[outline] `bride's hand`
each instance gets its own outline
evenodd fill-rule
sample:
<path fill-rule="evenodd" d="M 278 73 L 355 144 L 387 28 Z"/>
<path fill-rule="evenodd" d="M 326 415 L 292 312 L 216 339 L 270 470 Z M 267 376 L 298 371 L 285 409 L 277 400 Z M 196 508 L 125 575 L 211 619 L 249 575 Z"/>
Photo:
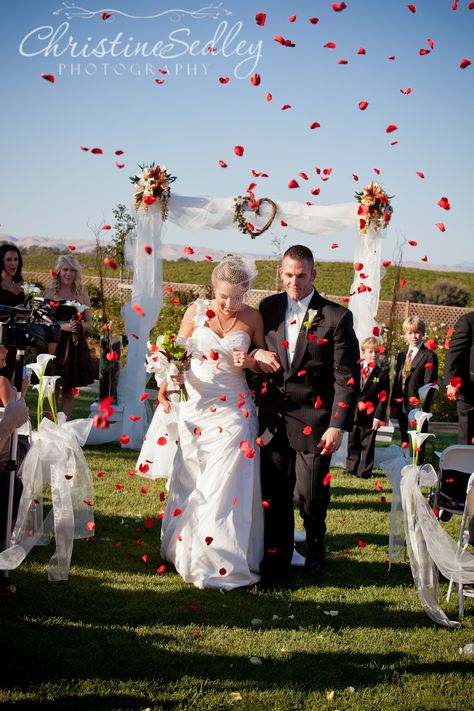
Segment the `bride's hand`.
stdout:
<path fill-rule="evenodd" d="M 170 377 L 169 378 L 173 384 L 177 385 L 181 385 L 185 383 L 185 378 L 184 373 L 178 373 L 180 374 L 168 376 Z"/>
<path fill-rule="evenodd" d="M 241 368 L 249 368 L 252 363 L 251 356 L 247 353 L 241 350 L 233 349 L 233 361 L 235 366 Z"/>
<path fill-rule="evenodd" d="M 168 397 L 167 386 L 166 379 L 160 386 L 157 399 L 159 404 L 162 406 L 164 412 L 167 414 L 171 411 L 171 404 Z"/>

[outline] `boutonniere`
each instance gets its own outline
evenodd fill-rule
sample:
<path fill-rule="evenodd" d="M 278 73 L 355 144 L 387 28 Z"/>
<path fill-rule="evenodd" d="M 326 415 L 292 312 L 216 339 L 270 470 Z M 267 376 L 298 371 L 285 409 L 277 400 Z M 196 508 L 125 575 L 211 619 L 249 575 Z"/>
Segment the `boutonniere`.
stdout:
<path fill-rule="evenodd" d="M 373 380 L 374 383 L 378 383 L 380 379 L 378 378 L 380 377 L 374 377 Z"/>
<path fill-rule="evenodd" d="M 308 309 L 308 315 L 307 320 L 303 322 L 303 326 L 304 326 L 306 330 L 306 335 L 313 328 L 320 324 L 324 319 L 324 315 L 316 309 Z"/>

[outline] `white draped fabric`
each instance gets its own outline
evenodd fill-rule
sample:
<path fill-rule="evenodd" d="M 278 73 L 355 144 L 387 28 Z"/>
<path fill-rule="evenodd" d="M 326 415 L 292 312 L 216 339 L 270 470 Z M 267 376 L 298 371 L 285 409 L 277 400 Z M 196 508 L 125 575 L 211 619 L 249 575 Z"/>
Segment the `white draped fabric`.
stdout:
<path fill-rule="evenodd" d="M 382 255 L 381 240 L 385 233 L 385 229 L 377 232 L 370 228 L 366 234 L 358 236 L 355 243 L 354 264 L 363 268 L 354 271 L 355 277 L 350 291 L 351 295 L 349 307 L 353 314 L 355 331 L 360 342 L 367 337 L 373 335 L 373 328 L 377 325 L 376 318 L 380 295 L 380 288 Z"/>
<path fill-rule="evenodd" d="M 56 545 L 55 552 L 49 561 L 48 576 L 49 581 L 67 580 L 68 576 L 74 539 L 90 537 L 94 535 L 93 488 L 92 476 L 82 450 L 92 425 L 92 420 L 81 419 L 65 422 L 64 413 L 59 413 L 57 425 L 44 417 L 37 431 L 32 434 L 32 445 L 23 461 L 22 473 L 23 491 L 10 547 L 0 554 L 0 569 L 11 570 L 19 566 L 35 545 L 48 545 L 54 533 Z M 43 489 L 48 482 L 51 487 L 52 508 L 43 521 Z"/>
<path fill-rule="evenodd" d="M 148 333 L 158 318 L 162 304 L 162 267 L 160 253 L 163 231 L 163 222 L 161 218 L 161 205 L 159 201 L 146 208 L 142 207 L 135 212 L 137 227 L 126 251 L 134 272 L 131 304 L 124 307 L 123 312 L 129 344 L 127 362 L 119 383 L 119 401 L 124 407 L 122 431 L 130 439 L 124 446 L 140 450 L 149 422 L 149 412 L 139 398 L 145 387 L 147 377 L 144 366 Z M 334 233 L 348 227 L 357 225 L 357 202 L 352 202 L 326 206 L 312 206 L 291 202 L 278 202 L 275 218 L 278 222 L 283 219 L 289 227 L 310 234 L 321 236 Z M 169 221 L 186 230 L 221 229 L 237 228 L 234 218 L 234 198 L 196 197 L 173 195 L 169 199 Z M 378 288 L 380 257 L 379 234 L 357 235 L 357 243 L 360 254 L 360 260 L 365 259 L 364 270 L 369 276 L 372 289 L 369 299 L 366 292 L 355 295 L 349 307 L 353 310 L 358 307 L 358 298 L 363 297 L 362 305 L 357 311 L 357 335 L 362 338 L 370 333 L 374 323 L 378 302 Z M 246 219 L 257 227 L 267 221 L 270 213 L 268 204 L 262 204 L 262 214 L 258 217 L 250 210 L 245 210 Z M 133 308 L 137 303 L 143 310 L 145 316 L 139 316 Z M 145 246 L 151 246 L 153 251 L 149 255 L 145 250 Z M 130 416 L 142 418 L 130 420 Z"/>

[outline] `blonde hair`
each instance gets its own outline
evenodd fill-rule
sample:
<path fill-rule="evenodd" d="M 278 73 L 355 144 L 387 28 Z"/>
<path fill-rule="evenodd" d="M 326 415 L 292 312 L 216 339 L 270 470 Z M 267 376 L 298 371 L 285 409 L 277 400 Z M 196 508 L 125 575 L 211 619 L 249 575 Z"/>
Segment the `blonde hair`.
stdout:
<path fill-rule="evenodd" d="M 76 257 L 70 254 L 59 255 L 54 270 L 57 276 L 53 277 L 52 289 L 54 290 L 54 294 L 57 299 L 61 286 L 60 271 L 64 263 L 68 263 L 70 267 L 75 270 L 75 276 L 73 286 L 75 298 L 79 300 L 85 292 L 82 281 L 81 267 Z"/>
<path fill-rule="evenodd" d="M 369 336 L 362 341 L 360 345 L 361 352 L 363 352 L 369 348 L 370 347 L 372 347 L 377 348 L 379 344 L 378 339 L 373 336 Z"/>
<path fill-rule="evenodd" d="M 418 332 L 425 336 L 425 323 L 420 317 L 415 315 L 415 316 L 408 317 L 404 320 L 403 325 L 403 329 L 404 333 L 408 332 L 411 333 Z"/>

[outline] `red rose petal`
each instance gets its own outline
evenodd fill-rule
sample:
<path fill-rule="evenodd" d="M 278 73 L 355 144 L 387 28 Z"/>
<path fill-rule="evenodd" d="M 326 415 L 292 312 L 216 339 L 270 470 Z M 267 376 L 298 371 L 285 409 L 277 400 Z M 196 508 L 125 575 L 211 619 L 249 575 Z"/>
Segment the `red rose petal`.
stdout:
<path fill-rule="evenodd" d="M 142 307 L 138 304 L 132 304 L 132 307 L 137 314 L 138 316 L 143 317 L 145 316 L 145 313 Z"/>
<path fill-rule="evenodd" d="M 255 18 L 257 25 L 262 26 L 264 26 L 266 19 L 266 13 L 260 12 L 256 14 Z"/>
<path fill-rule="evenodd" d="M 322 483 L 324 487 L 325 486 L 329 486 L 331 480 L 333 476 L 332 473 L 329 472 L 324 478 Z"/>
<path fill-rule="evenodd" d="M 341 3 L 333 2 L 331 6 L 334 11 L 337 12 L 343 11 L 343 10 L 347 8 L 347 6 L 345 2 L 339 2 Z"/>
<path fill-rule="evenodd" d="M 333 42 L 329 42 L 322 46 L 325 48 L 336 48 L 336 44 Z"/>
<path fill-rule="evenodd" d="M 255 86 L 259 86 L 261 82 L 261 79 L 260 74 L 256 73 L 254 73 L 250 78 L 250 82 Z"/>
<path fill-rule="evenodd" d="M 228 77 L 219 77 L 219 81 L 221 84 L 225 84 L 229 83 L 230 79 L 230 77 L 226 76 Z"/>
<path fill-rule="evenodd" d="M 367 546 L 367 543 L 360 539 L 356 538 L 355 540 L 359 547 L 364 548 Z"/>
<path fill-rule="evenodd" d="M 442 197 L 437 203 L 437 205 L 443 209 L 448 210 L 451 208 L 450 203 L 447 197 Z"/>
<path fill-rule="evenodd" d="M 434 49 L 434 43 L 433 39 L 429 38 L 428 37 L 427 41 L 431 49 Z"/>
<path fill-rule="evenodd" d="M 418 244 L 416 240 L 409 240 L 408 243 L 409 245 L 414 247 Z"/>
<path fill-rule="evenodd" d="M 119 439 L 120 443 L 124 445 L 129 443 L 130 442 L 130 438 L 128 435 L 122 434 Z"/>
<path fill-rule="evenodd" d="M 205 544 L 209 546 L 213 541 L 214 540 L 213 537 L 209 536 L 208 535 L 205 539 Z"/>
<path fill-rule="evenodd" d="M 394 130 L 398 130 L 398 126 L 394 124 L 389 124 L 386 129 L 386 133 L 390 133 L 396 131 Z"/>
<path fill-rule="evenodd" d="M 364 111 L 368 106 L 368 102 L 366 101 L 363 101 L 359 102 L 358 106 L 361 111 Z"/>
<path fill-rule="evenodd" d="M 461 68 L 459 69 L 464 69 L 471 65 L 471 61 L 469 59 L 465 58 L 463 58 L 460 63 L 459 67 Z"/>
<path fill-rule="evenodd" d="M 321 126 L 319 122 L 314 122 L 310 125 L 310 129 L 316 129 L 321 127 L 319 126 Z"/>
<path fill-rule="evenodd" d="M 240 156 L 242 156 L 244 152 L 244 147 L 239 145 L 235 145 L 237 146 L 234 146 L 234 151 L 235 155 Z"/>
<path fill-rule="evenodd" d="M 412 90 L 409 86 L 406 90 L 400 89 L 400 92 L 403 94 L 407 95 L 411 93 L 412 91 Z"/>
<path fill-rule="evenodd" d="M 357 54 L 361 55 L 365 55 L 366 53 L 366 52 L 365 48 L 361 47 L 357 50 Z"/>
<path fill-rule="evenodd" d="M 408 7 L 408 8 L 412 13 L 416 13 L 416 6 L 414 4 L 410 4 L 406 6 Z"/>
<path fill-rule="evenodd" d="M 103 154 L 103 150 L 99 147 L 97 147 L 90 150 L 90 151 L 92 154 L 99 155 Z"/>
<path fill-rule="evenodd" d="M 227 574 L 227 572 L 226 568 L 223 567 L 219 569 L 219 573 L 222 577 L 223 576 Z"/>
<path fill-rule="evenodd" d="M 309 425 L 308 425 L 303 428 L 303 434 L 306 435 L 310 435 L 312 432 L 312 427 Z"/>
<path fill-rule="evenodd" d="M 291 179 L 288 184 L 288 188 L 290 189 L 299 188 L 299 184 L 298 183 L 295 179 Z"/>
<path fill-rule="evenodd" d="M 54 83 L 55 81 L 55 76 L 51 74 L 43 74 L 39 75 L 45 80 L 49 81 L 50 83 Z"/>
<path fill-rule="evenodd" d="M 157 568 L 156 572 L 159 576 L 160 575 L 166 572 L 166 566 L 163 564 Z"/>
<path fill-rule="evenodd" d="M 309 22 L 312 24 L 317 24 L 319 22 L 319 18 L 315 17 L 311 17 L 313 18 L 309 18 Z"/>
<path fill-rule="evenodd" d="M 438 222 L 440 223 L 436 223 L 436 225 L 441 232 L 445 232 L 446 228 L 444 223 Z"/>

